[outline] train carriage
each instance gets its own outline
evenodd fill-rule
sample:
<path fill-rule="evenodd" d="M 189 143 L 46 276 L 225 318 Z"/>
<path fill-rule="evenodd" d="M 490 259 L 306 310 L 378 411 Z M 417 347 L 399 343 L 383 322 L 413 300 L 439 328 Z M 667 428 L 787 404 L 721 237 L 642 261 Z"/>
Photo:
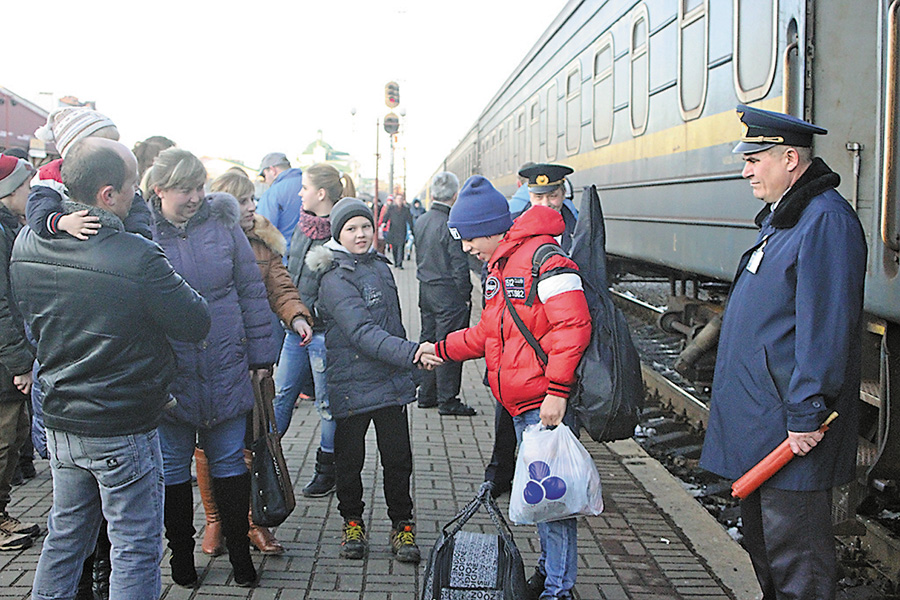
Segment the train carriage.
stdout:
<path fill-rule="evenodd" d="M 861 398 L 865 405 L 859 466 L 861 491 L 896 488 L 900 482 L 900 410 L 889 410 L 900 402 L 900 253 L 900 116 L 898 66 L 900 26 L 900 0 L 570 0 L 507 80 L 439 170 L 453 170 L 463 178 L 475 173 L 486 175 L 508 197 L 515 191 L 517 166 L 526 161 L 561 162 L 577 169 L 571 180 L 577 194 L 587 184 L 599 186 L 607 225 L 607 249 L 612 258 L 631 271 L 656 273 L 726 289 L 741 253 L 753 244 L 757 231 L 752 219 L 761 207 L 741 178 L 742 159 L 731 151 L 742 133 L 734 108 L 739 103 L 791 113 L 826 127 L 830 134 L 817 139 L 814 149 L 843 179 L 839 190 L 858 212 L 866 232 L 869 250 L 865 302 L 867 317 Z M 692 319 L 715 314 L 722 306 L 686 314 L 668 314 L 694 332 L 704 325 Z M 700 301 L 682 297 L 669 304 L 680 308 Z M 853 506 L 855 492 L 839 504 Z"/>

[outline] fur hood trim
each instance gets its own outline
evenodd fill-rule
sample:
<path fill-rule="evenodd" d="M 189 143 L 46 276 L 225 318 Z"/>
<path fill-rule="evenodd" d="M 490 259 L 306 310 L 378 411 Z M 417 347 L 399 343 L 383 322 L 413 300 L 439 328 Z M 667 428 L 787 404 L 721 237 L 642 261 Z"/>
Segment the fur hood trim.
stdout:
<path fill-rule="evenodd" d="M 326 244 L 315 246 L 308 251 L 304 259 L 307 266 L 314 272 L 323 273 L 334 266 L 335 257 L 334 254 L 336 249 L 330 246 L 337 243 L 330 239 Z"/>
<path fill-rule="evenodd" d="M 66 213 L 69 214 L 83 210 L 88 210 L 88 215 L 98 217 L 100 221 L 101 226 L 116 229 L 123 232 L 125 228 L 121 219 L 113 213 L 95 206 L 88 205 L 66 199 L 63 203 L 63 207 Z"/>
<path fill-rule="evenodd" d="M 257 213 L 254 216 L 254 221 L 252 230 L 248 233 L 248 237 L 253 237 L 258 239 L 264 243 L 268 248 L 279 255 L 284 256 L 286 252 L 286 242 L 284 237 L 278 229 L 265 217 Z"/>
<path fill-rule="evenodd" d="M 821 158 L 816 157 L 806 171 L 782 199 L 771 219 L 771 225 L 777 229 L 788 229 L 796 225 L 802 214 L 813 198 L 832 188 L 837 188 L 840 184 L 840 176 L 831 170 Z M 754 220 L 759 228 L 764 219 L 770 213 L 771 205 L 766 205 L 758 214 Z"/>
<path fill-rule="evenodd" d="M 230 194 L 219 192 L 214 192 L 206 195 L 206 199 L 209 206 L 211 216 L 217 219 L 231 229 L 238 224 L 240 220 L 240 209 L 237 200 Z"/>

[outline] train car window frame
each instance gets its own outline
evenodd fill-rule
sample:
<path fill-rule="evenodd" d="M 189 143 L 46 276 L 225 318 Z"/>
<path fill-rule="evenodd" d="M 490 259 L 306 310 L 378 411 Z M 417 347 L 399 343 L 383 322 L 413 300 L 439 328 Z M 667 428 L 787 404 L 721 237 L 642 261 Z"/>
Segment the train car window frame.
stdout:
<path fill-rule="evenodd" d="M 709 0 L 703 0 L 691 9 L 686 11 L 687 0 L 679 0 L 678 7 L 677 82 L 678 91 L 679 107 L 683 121 L 688 121 L 698 118 L 704 109 L 708 90 L 709 32 Z M 685 31 L 703 19 L 703 41 L 702 62 L 692 62 L 691 67 L 695 68 L 699 65 L 701 69 L 701 80 L 700 99 L 695 107 L 685 107 L 684 89 L 685 71 L 684 43 Z"/>
<path fill-rule="evenodd" d="M 566 71 L 565 82 L 565 146 L 568 157 L 579 152 L 581 144 L 582 114 L 582 87 L 580 58 L 576 58 Z"/>
<path fill-rule="evenodd" d="M 502 173 L 506 174 L 512 172 L 513 168 L 513 161 L 514 141 L 512 133 L 514 126 L 513 117 L 511 114 L 507 119 L 504 125 L 506 132 L 505 139 L 506 141 L 504 157 L 505 163 L 505 168 Z"/>
<path fill-rule="evenodd" d="M 515 156 L 513 162 L 513 169 L 517 169 L 517 165 L 521 164 L 528 155 L 527 132 L 528 128 L 526 108 L 524 106 L 515 113 L 515 128 L 517 132 L 516 137 Z"/>
<path fill-rule="evenodd" d="M 740 15 L 741 2 L 753 2 L 753 6 L 758 8 L 765 0 L 734 0 L 733 9 L 733 79 L 735 91 L 740 102 L 745 104 L 764 97 L 770 90 L 775 78 L 778 53 L 778 28 L 779 6 L 778 0 L 771 0 L 772 19 L 771 28 L 771 43 L 767 44 L 761 41 L 748 42 L 748 48 L 763 49 L 768 45 L 771 49 L 769 56 L 769 65 L 765 81 L 755 87 L 747 89 L 743 88 L 740 79 L 742 60 L 758 60 L 764 55 L 745 56 L 741 49 L 743 38 L 741 34 L 741 25 L 744 21 Z"/>
<path fill-rule="evenodd" d="M 599 39 L 592 56 L 592 112 L 591 116 L 593 144 L 596 148 L 610 143 L 613 135 L 615 99 L 615 80 L 614 76 L 615 66 L 615 53 L 614 40 L 611 33 L 607 33 Z M 609 110 L 600 115 L 598 103 L 598 88 L 608 82 L 610 87 L 609 96 Z M 608 133 L 605 137 L 597 138 L 598 116 L 606 118 L 607 129 Z M 605 51 L 609 51 L 609 66 L 598 72 L 597 58 Z"/>
<path fill-rule="evenodd" d="M 540 146 L 542 142 L 540 115 L 541 111 L 540 102 L 540 96 L 536 94 L 528 104 L 528 112 L 529 142 L 529 150 L 526 160 L 530 162 L 540 158 Z"/>
<path fill-rule="evenodd" d="M 642 3 L 634 9 L 629 30 L 629 72 L 630 78 L 629 110 L 631 130 L 634 137 L 640 136 L 645 132 L 649 118 L 650 106 L 650 72 L 649 57 L 650 28 L 649 13 L 646 4 Z M 643 64 L 641 76 L 644 87 L 643 92 L 643 103 L 644 109 L 641 121 L 636 123 L 635 106 L 635 73 L 636 65 L 643 60 Z M 643 21 L 644 31 L 644 37 L 641 44 L 635 45 L 635 37 L 637 26 Z"/>
<path fill-rule="evenodd" d="M 546 144 L 545 151 L 548 162 L 552 162 L 556 159 L 558 152 L 558 139 L 559 135 L 558 122 L 559 99 L 557 93 L 557 84 L 555 80 L 547 87 L 546 132 Z"/>

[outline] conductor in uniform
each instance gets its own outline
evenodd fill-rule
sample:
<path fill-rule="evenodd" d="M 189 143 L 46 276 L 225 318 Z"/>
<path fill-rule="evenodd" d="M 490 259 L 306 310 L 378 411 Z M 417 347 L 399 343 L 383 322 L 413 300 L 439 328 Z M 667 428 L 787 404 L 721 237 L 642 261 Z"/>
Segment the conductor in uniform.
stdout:
<path fill-rule="evenodd" d="M 855 477 L 861 342 L 860 338 L 866 253 L 863 230 L 854 210 L 836 190 L 841 178 L 811 152 L 813 136 L 826 134 L 827 130 L 791 116 L 740 105 L 737 109 L 744 127 L 742 141 L 733 150 L 744 157 L 743 177 L 749 181 L 754 196 L 766 203 L 755 219 L 760 229 L 757 241 L 740 259 L 722 325 L 714 377 L 709 420 L 700 466 L 727 478 L 737 479 L 787 438 L 795 458 L 741 503 L 744 540 L 765 599 L 833 599 L 836 564 L 831 517 L 831 489 L 851 481 Z M 832 410 L 840 414 L 824 435 L 816 430 Z"/>

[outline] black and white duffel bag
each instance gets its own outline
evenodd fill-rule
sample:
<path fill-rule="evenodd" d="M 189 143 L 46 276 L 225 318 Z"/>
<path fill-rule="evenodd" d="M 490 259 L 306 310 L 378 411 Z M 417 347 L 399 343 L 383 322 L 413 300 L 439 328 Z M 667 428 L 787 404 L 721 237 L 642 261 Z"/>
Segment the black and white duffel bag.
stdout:
<path fill-rule="evenodd" d="M 523 562 L 519 552 L 513 541 L 511 529 L 503 518 L 490 493 L 492 483 L 484 483 L 477 496 L 471 501 L 448 523 L 443 527 L 441 536 L 432 548 L 426 570 L 422 600 L 518 600 L 525 597 L 525 579 Z M 497 530 L 496 534 L 490 534 L 462 531 L 462 527 L 481 507 L 485 508 Z"/>

